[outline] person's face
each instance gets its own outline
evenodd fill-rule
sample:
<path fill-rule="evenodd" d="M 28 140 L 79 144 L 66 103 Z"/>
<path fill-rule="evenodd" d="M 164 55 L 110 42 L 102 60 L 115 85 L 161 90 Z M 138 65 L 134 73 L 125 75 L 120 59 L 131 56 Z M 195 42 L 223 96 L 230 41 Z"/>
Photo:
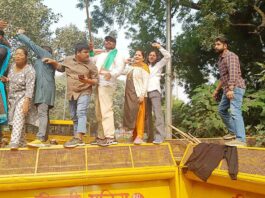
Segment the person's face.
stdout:
<path fill-rule="evenodd" d="M 134 56 L 134 62 L 137 63 L 145 61 L 144 60 L 144 58 L 141 52 L 140 51 L 136 51 L 135 55 Z"/>
<path fill-rule="evenodd" d="M 227 49 L 227 44 L 225 44 L 219 41 L 216 41 L 214 46 L 215 52 L 219 54 L 223 53 L 223 51 Z"/>
<path fill-rule="evenodd" d="M 88 62 L 89 58 L 89 50 L 85 49 L 84 49 L 79 52 L 77 52 L 76 57 L 79 62 Z"/>
<path fill-rule="evenodd" d="M 24 52 L 23 50 L 19 49 L 17 49 L 15 53 L 15 63 L 19 65 L 22 65 L 26 63 L 27 61 L 27 57 Z"/>
<path fill-rule="evenodd" d="M 157 58 L 157 56 L 155 52 L 150 52 L 148 56 L 148 60 L 150 64 L 151 62 L 151 64 L 156 62 Z"/>
<path fill-rule="evenodd" d="M 107 39 L 107 40 L 104 41 L 104 43 L 105 49 L 110 50 L 114 49 L 116 47 L 116 43 L 112 41 Z"/>

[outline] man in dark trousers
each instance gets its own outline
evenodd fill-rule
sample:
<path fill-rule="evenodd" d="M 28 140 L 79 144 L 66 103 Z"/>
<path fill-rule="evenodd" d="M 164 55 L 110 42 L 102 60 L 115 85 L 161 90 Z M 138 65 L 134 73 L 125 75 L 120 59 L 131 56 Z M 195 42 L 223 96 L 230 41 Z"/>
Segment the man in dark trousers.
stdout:
<path fill-rule="evenodd" d="M 42 61 L 43 58 L 52 58 L 52 49 L 46 45 L 41 47 L 37 45 L 29 38 L 23 33 L 26 32 L 22 29 L 18 29 L 17 38 L 20 42 L 24 44 L 34 52 L 37 57 L 37 59 L 33 65 L 36 72 L 36 81 L 35 88 L 34 103 L 37 107 L 39 120 L 39 129 L 36 140 L 32 141 L 33 142 L 28 143 L 28 146 L 35 147 L 41 147 L 45 146 L 49 144 L 48 139 L 49 115 L 49 110 L 54 106 L 55 94 L 55 69 L 50 65 L 43 62 Z"/>
<path fill-rule="evenodd" d="M 215 50 L 219 55 L 218 65 L 220 74 L 220 80 L 218 85 L 216 89 L 213 94 L 213 97 L 216 98 L 220 90 L 223 89 L 223 93 L 219 107 L 218 111 L 224 123 L 228 129 L 231 134 L 224 136 L 224 139 L 236 139 L 226 143 L 226 145 L 231 146 L 246 146 L 245 132 L 245 128 L 241 108 L 245 91 L 246 86 L 244 81 L 241 75 L 240 65 L 238 56 L 234 53 L 228 50 L 228 42 L 226 38 L 222 37 L 218 37 L 215 41 Z M 230 112 L 228 111 L 230 108 Z"/>

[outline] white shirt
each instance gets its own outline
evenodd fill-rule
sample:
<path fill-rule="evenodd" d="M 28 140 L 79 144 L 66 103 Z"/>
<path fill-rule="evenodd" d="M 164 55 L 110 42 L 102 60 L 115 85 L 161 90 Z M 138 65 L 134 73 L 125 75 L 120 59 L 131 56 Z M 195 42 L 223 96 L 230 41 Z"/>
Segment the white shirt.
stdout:
<path fill-rule="evenodd" d="M 162 73 L 162 68 L 167 64 L 171 57 L 170 53 L 166 50 L 160 46 L 159 51 L 162 53 L 163 57 L 161 60 L 154 65 L 149 64 L 150 73 L 148 85 L 147 91 L 149 92 L 157 90 L 158 91 L 161 93 L 160 82 L 161 77 Z"/>
<path fill-rule="evenodd" d="M 98 69 L 99 75 L 99 86 L 110 86 L 115 87 L 117 79 L 121 74 L 124 69 L 125 65 L 125 58 L 118 52 L 115 58 L 113 63 L 110 67 L 109 71 L 111 75 L 111 79 L 108 81 L 104 79 L 104 76 L 102 71 L 104 63 L 107 58 L 110 51 L 109 52 L 105 51 L 100 54 L 90 58 L 91 61 L 93 61 Z"/>

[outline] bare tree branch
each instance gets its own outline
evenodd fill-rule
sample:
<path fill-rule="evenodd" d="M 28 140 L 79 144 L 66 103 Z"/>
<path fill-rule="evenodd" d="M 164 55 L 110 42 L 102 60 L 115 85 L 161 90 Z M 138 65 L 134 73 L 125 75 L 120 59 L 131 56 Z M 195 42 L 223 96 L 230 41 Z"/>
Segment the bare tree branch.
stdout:
<path fill-rule="evenodd" d="M 265 14 L 260 8 L 255 5 L 253 7 L 261 17 L 262 19 L 262 23 L 256 28 L 260 29 L 261 27 L 265 27 Z"/>
<path fill-rule="evenodd" d="M 242 26 L 255 27 L 256 29 L 257 25 L 248 23 L 244 24 L 245 23 L 236 23 L 238 24 L 231 23 L 232 26 Z"/>

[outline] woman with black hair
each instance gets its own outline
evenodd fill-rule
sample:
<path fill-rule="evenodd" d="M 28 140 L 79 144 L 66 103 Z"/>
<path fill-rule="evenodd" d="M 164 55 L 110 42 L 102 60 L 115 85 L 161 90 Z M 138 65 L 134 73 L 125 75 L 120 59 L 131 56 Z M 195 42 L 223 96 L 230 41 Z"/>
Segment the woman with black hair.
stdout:
<path fill-rule="evenodd" d="M 150 52 L 147 58 L 148 66 L 149 64 L 150 74 L 147 91 L 148 91 L 147 96 L 148 94 L 147 105 L 147 114 L 146 127 L 146 131 L 148 135 L 148 142 L 152 142 L 155 144 L 159 144 L 163 142 L 166 136 L 165 132 L 164 117 L 162 113 L 161 104 L 161 94 L 160 81 L 163 67 L 167 64 L 171 57 L 170 53 L 163 48 L 159 43 L 153 43 L 152 46 L 153 47 L 159 50 L 163 56 L 163 57 L 160 61 L 159 59 L 159 55 L 157 50 L 154 50 Z M 152 111 L 154 112 L 155 120 L 155 138 L 151 125 L 152 127 Z"/>
<path fill-rule="evenodd" d="M 145 111 L 147 92 L 147 88 L 149 76 L 149 70 L 148 66 L 144 61 L 144 54 L 142 50 L 137 50 L 134 56 L 134 60 L 130 67 L 128 67 L 128 71 L 123 72 L 128 74 L 127 75 L 125 90 L 124 115 L 123 120 L 123 126 L 126 131 L 133 132 L 134 144 L 141 144 L 145 141 L 143 141 L 145 122 Z"/>
<path fill-rule="evenodd" d="M 8 77 L 1 76 L 0 81 L 9 83 L 8 96 L 8 108 L 9 106 L 8 119 L 9 125 L 13 126 L 12 127 L 12 131 L 10 143 L 8 146 L 9 148 L 14 150 L 24 146 L 26 142 L 24 137 L 25 133 L 23 129 L 26 122 L 32 124 L 36 126 L 38 125 L 37 121 L 36 110 L 31 104 L 31 100 L 33 96 L 34 89 L 35 83 L 35 71 L 33 67 L 27 63 L 28 53 L 24 47 L 20 47 L 16 50 L 14 59 L 15 63 L 11 66 L 8 73 Z"/>

